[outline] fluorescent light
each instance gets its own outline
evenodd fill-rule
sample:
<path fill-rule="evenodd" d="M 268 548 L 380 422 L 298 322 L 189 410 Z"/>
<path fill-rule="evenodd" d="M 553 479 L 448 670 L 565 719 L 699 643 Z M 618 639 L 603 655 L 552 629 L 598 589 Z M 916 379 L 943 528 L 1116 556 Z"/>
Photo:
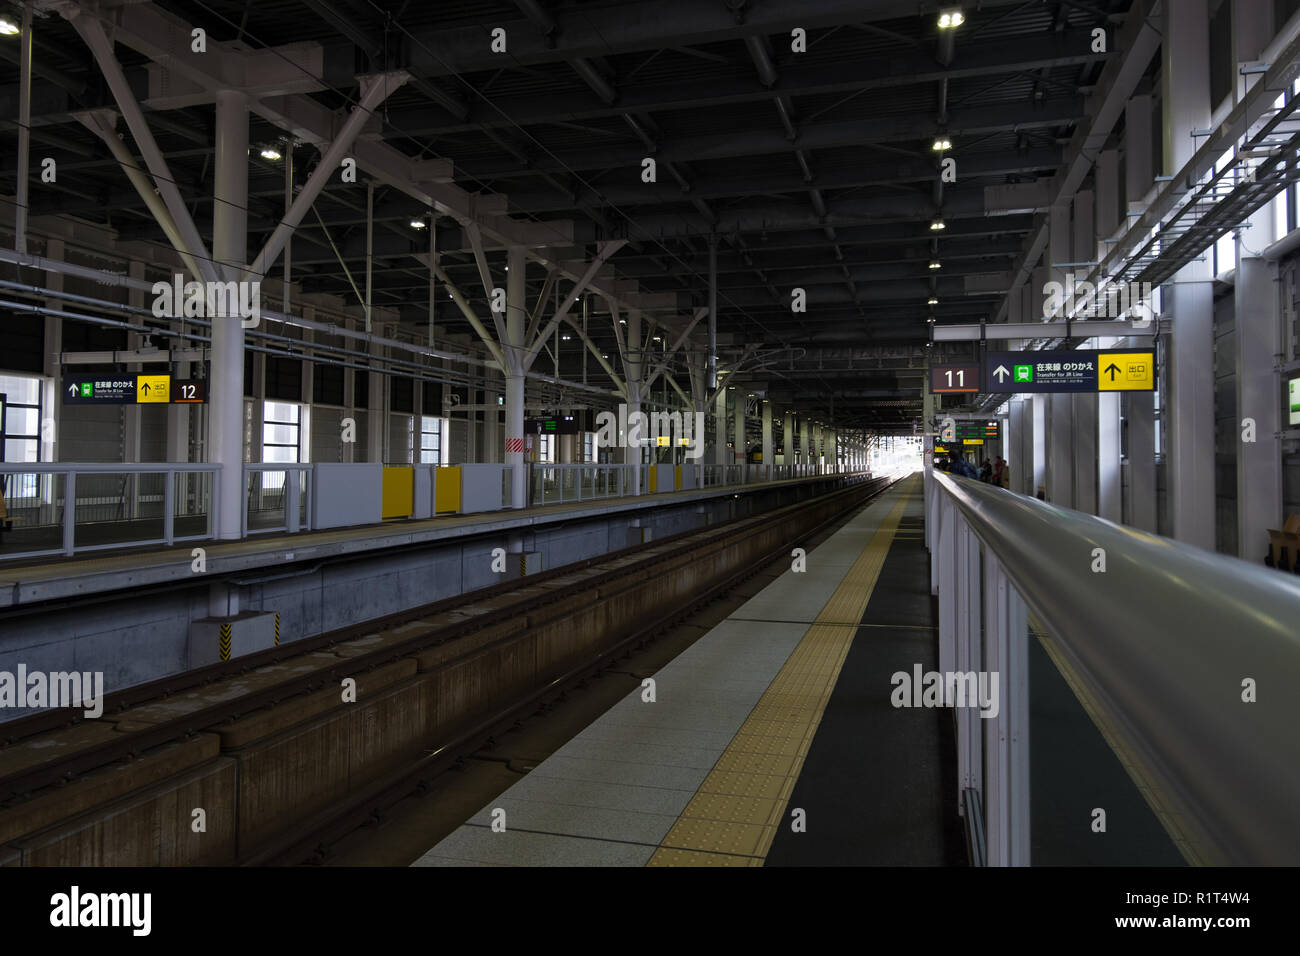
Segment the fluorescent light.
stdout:
<path fill-rule="evenodd" d="M 944 137 L 939 137 L 934 140 L 931 150 L 939 152 L 948 150 L 952 148 L 952 145 L 950 140 Z"/>
<path fill-rule="evenodd" d="M 20 27 L 6 19 L 0 17 L 0 35 L 9 36 L 16 35 L 21 32 Z"/>
<path fill-rule="evenodd" d="M 412 219 L 409 224 L 411 228 L 416 229 L 422 229 L 426 228 L 426 224 L 423 220 L 417 219 Z"/>
<path fill-rule="evenodd" d="M 946 11 L 941 13 L 938 22 L 939 29 L 950 29 L 958 27 L 964 23 L 964 16 L 960 9 Z"/>
<path fill-rule="evenodd" d="M 931 222 L 930 229 L 933 231 L 939 231 L 946 228 L 944 221 L 940 219 L 937 219 Z"/>
<path fill-rule="evenodd" d="M 929 270 L 937 270 L 941 268 L 941 264 L 938 260 L 929 262 Z"/>
<path fill-rule="evenodd" d="M 933 306 L 938 304 L 938 298 L 931 297 L 927 302 L 928 305 Z"/>
<path fill-rule="evenodd" d="M 279 160 L 283 157 L 275 148 L 267 146 L 263 148 L 260 152 L 261 157 L 268 160 L 275 161 Z"/>

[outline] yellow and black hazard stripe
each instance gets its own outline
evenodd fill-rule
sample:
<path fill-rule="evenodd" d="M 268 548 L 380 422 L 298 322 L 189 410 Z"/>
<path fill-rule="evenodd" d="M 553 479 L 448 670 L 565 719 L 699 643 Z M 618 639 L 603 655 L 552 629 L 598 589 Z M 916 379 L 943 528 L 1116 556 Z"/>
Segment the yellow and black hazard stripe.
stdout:
<path fill-rule="evenodd" d="M 230 623 L 220 624 L 219 651 L 221 661 L 227 661 L 230 659 L 231 651 L 231 627 Z"/>

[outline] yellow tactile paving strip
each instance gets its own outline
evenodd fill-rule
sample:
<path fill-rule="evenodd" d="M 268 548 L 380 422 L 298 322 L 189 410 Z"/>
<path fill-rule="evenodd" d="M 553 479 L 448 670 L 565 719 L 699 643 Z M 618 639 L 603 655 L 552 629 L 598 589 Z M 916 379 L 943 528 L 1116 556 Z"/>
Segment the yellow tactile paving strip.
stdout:
<path fill-rule="evenodd" d="M 778 826 L 788 825 L 784 811 L 864 611 L 870 598 L 905 509 L 917 494 L 911 490 L 902 493 L 862 552 L 698 790 L 646 865 L 651 866 L 762 866 Z"/>

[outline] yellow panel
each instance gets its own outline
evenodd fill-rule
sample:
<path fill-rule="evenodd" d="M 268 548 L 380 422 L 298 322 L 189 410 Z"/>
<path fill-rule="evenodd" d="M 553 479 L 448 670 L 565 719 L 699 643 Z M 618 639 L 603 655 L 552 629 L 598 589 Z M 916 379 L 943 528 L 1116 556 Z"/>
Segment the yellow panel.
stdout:
<path fill-rule="evenodd" d="M 649 491 L 653 493 L 657 491 L 657 478 L 658 468 L 652 464 L 649 469 Z"/>
<path fill-rule="evenodd" d="M 459 512 L 461 505 L 461 488 L 462 474 L 459 466 L 437 467 L 434 474 L 435 486 L 435 513 L 454 513 Z"/>
<path fill-rule="evenodd" d="M 170 403 L 170 375 L 138 375 L 136 383 L 137 387 L 136 403 Z"/>
<path fill-rule="evenodd" d="M 410 516 L 413 511 L 414 496 L 413 489 L 413 469 L 409 467 L 384 467 L 382 477 L 382 515 L 384 519 Z"/>
<path fill-rule="evenodd" d="M 682 470 L 680 465 L 674 467 L 674 490 L 681 490 L 682 486 Z"/>
<path fill-rule="evenodd" d="M 1098 355 L 1098 370 L 1099 382 L 1098 387 L 1100 391 L 1154 390 L 1154 355 L 1150 352 L 1124 353 L 1102 353 Z"/>

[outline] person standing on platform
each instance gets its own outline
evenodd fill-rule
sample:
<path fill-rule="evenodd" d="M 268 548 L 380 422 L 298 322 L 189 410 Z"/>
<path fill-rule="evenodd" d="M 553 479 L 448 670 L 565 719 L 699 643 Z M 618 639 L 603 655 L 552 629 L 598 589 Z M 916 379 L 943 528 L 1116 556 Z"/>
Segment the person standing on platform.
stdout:
<path fill-rule="evenodd" d="M 979 481 L 986 483 L 991 483 L 993 472 L 993 468 L 990 462 L 985 458 L 981 465 L 979 475 Z"/>
<path fill-rule="evenodd" d="M 1005 487 L 1006 477 L 1006 461 L 999 455 L 994 465 L 992 483 L 999 487 Z"/>

